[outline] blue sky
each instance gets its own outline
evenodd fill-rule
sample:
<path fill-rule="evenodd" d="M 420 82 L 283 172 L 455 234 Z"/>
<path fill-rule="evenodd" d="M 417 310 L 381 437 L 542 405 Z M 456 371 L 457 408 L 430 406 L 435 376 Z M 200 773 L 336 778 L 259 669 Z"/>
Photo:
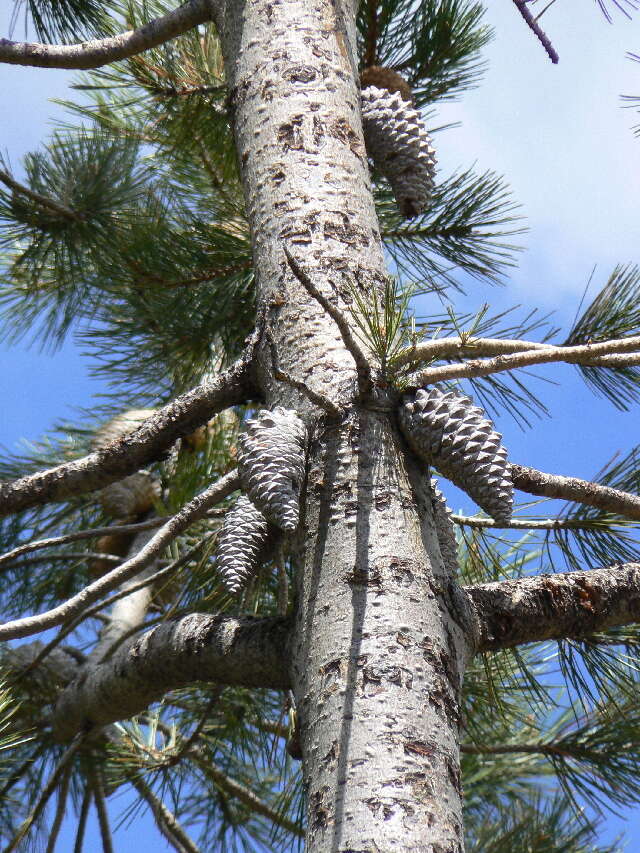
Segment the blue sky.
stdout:
<path fill-rule="evenodd" d="M 640 142 L 629 129 L 640 117 L 620 106 L 621 93 L 640 94 L 640 65 L 624 58 L 627 50 L 640 52 L 640 11 L 631 21 L 616 13 L 613 26 L 605 23 L 594 2 L 557 1 L 541 20 L 560 55 L 560 64 L 553 67 L 509 0 L 493 0 L 486 14 L 497 33 L 486 55 L 491 65 L 481 87 L 439 110 L 438 123 L 461 121 L 463 126 L 437 134 L 436 141 L 441 176 L 476 162 L 479 170 L 490 168 L 506 175 L 531 230 L 520 239 L 526 249 L 504 290 L 473 285 L 468 300 L 474 307 L 488 301 L 494 310 L 512 304 L 536 305 L 557 312 L 556 322 L 567 330 L 592 269 L 597 264 L 594 285 L 603 283 L 616 262 L 639 261 Z M 539 369 L 540 374 L 553 377 L 561 384 L 540 389 L 554 416 L 524 433 L 508 418 L 499 423 L 512 459 L 552 472 L 591 477 L 617 451 L 624 453 L 637 442 L 637 411 L 622 414 L 587 390 L 570 366 Z M 72 417 L 74 406 L 87 406 L 100 388 L 88 378 L 87 369 L 72 343 L 53 357 L 40 355 L 35 349 L 0 347 L 4 366 L 0 386 L 4 407 L 0 430 L 0 443 L 13 448 L 22 437 L 37 438 L 54 419 Z M 23 153 L 37 146 L 64 112 L 47 100 L 66 96 L 70 75 L 65 72 L 0 66 L 0 148 L 17 168 Z M 120 833 L 116 847 L 122 853 L 139 849 L 141 836 L 131 830 Z M 639 849 L 640 814 L 637 810 L 628 820 L 629 850 Z M 0 11 L 0 35 L 7 35 L 11 2 Z M 609 840 L 625 823 L 613 817 L 605 829 Z M 451 493 L 454 507 L 464 502 L 462 496 Z"/>

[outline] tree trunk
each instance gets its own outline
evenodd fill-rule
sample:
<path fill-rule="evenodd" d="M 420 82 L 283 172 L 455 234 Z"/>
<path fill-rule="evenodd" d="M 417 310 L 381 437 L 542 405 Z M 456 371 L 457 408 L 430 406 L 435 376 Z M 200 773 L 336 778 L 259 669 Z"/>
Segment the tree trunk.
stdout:
<path fill-rule="evenodd" d="M 298 577 L 292 677 L 299 712 L 308 812 L 307 847 L 308 851 L 418 851 L 446 853 L 463 850 L 458 740 L 460 686 L 471 638 L 468 618 L 440 556 L 427 473 L 407 451 L 395 425 L 395 402 L 380 389 L 375 403 L 357 402 L 354 363 L 334 323 L 289 271 L 283 249 L 285 245 L 324 295 L 348 315 L 349 282 L 365 294 L 384 280 L 385 272 L 362 135 L 354 58 L 355 10 L 327 0 L 258 0 L 229 3 L 220 22 L 237 146 L 253 240 L 259 297 L 275 342 L 281 368 L 345 407 L 345 417 L 339 422 L 319 413 L 301 391 L 274 380 L 269 348 L 261 349 L 261 379 L 267 403 L 294 407 L 312 428 L 305 516 L 298 539 L 291 543 Z"/>

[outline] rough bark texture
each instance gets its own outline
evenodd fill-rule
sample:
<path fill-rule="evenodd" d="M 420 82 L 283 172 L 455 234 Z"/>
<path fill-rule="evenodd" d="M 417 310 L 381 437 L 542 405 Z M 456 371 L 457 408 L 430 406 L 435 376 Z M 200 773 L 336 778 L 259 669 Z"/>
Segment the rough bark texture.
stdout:
<path fill-rule="evenodd" d="M 181 619 L 162 624 L 136 639 L 121 646 L 115 654 L 103 663 L 83 673 L 67 689 L 58 700 L 54 723 L 54 735 L 61 741 L 67 740 L 77 732 L 129 717 L 138 713 L 169 690 L 201 681 L 213 681 L 224 684 L 285 689 L 289 687 L 288 652 L 289 622 L 284 619 L 263 619 L 192 614 Z"/>
<path fill-rule="evenodd" d="M 260 377 L 267 401 L 295 409 L 316 430 L 310 446 L 306 509 L 294 555 L 298 580 L 292 679 L 298 705 L 308 804 L 308 851 L 459 851 L 463 850 L 458 746 L 458 693 L 467 650 L 459 625 L 467 613 L 456 613 L 453 580 L 444 573 L 434 530 L 427 480 L 397 434 L 393 401 L 386 405 L 382 393 L 372 409 L 354 407 L 356 368 L 335 323 L 286 267 L 283 243 L 323 294 L 348 317 L 348 280 L 361 284 L 363 294 L 380 283 L 385 273 L 363 144 L 353 55 L 355 11 L 351 6 L 324 0 L 257 0 L 228 4 L 222 30 L 237 145 L 252 232 L 259 291 L 282 368 L 348 410 L 344 420 L 321 417 L 301 390 L 275 381 L 269 351 L 262 351 Z"/>
<path fill-rule="evenodd" d="M 479 639 L 478 651 L 496 650 L 521 644 L 565 637 L 582 637 L 613 627 L 640 621 L 640 563 L 627 563 L 593 570 L 540 575 L 533 577 L 467 587 L 464 591 L 472 602 L 477 620 Z"/>
<path fill-rule="evenodd" d="M 305 553 L 300 555 L 299 597 L 294 645 L 294 680 L 298 697 L 309 804 L 307 841 L 310 850 L 424 851 L 459 851 L 463 848 L 458 746 L 458 697 L 467 652 L 464 635 L 470 636 L 470 623 L 440 558 L 432 512 L 429 484 L 411 458 L 408 463 L 391 421 L 384 413 L 356 412 L 342 429 L 327 432 L 314 450 L 307 495 L 307 526 L 312 538 Z"/>

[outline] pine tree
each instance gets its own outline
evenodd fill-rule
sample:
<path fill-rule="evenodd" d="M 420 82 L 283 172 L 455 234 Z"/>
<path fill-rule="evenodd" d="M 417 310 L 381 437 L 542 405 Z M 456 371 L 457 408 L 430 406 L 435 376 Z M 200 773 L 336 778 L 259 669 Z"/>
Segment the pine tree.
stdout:
<path fill-rule="evenodd" d="M 77 819 L 76 851 L 82 849 L 88 811 L 96 807 L 104 851 L 110 850 L 111 794 L 131 788 L 173 850 L 288 850 L 304 842 L 308 851 L 439 851 L 605 852 L 597 837 L 604 795 L 621 810 L 639 802 L 637 668 L 640 566 L 632 523 L 640 518 L 636 448 L 591 482 L 531 469 L 506 456 L 490 421 L 465 402 L 458 427 L 421 421 L 418 448 L 400 411 L 433 391 L 523 419 L 543 406 L 515 370 L 535 364 L 574 362 L 587 383 L 621 409 L 638 402 L 640 269 L 621 265 L 564 336 L 537 317 L 465 312 L 464 280 L 498 281 L 513 261 L 519 221 L 506 184 L 497 174 L 467 172 L 435 179 L 428 133 L 437 105 L 478 83 L 489 32 L 475 0 L 366 0 L 361 3 L 190 0 L 179 7 L 168 0 L 28 0 L 25 4 L 41 44 L 0 41 L 0 62 L 81 69 L 67 127 L 25 160 L 23 180 L 2 163 L 0 197 L 4 271 L 0 295 L 5 339 L 27 336 L 52 346 L 75 334 L 113 393 L 76 424 L 59 424 L 30 452 L 0 461 L 0 592 L 4 616 L 2 650 L 0 836 L 6 852 L 42 840 L 53 851 L 63 820 Z M 431 477 L 423 448 L 435 465 L 476 496 L 479 467 L 501 463 L 497 481 L 519 491 L 513 513 L 453 515 Z M 273 493 L 293 513 L 279 530 L 261 514 Z M 524 0 L 513 1 L 553 61 L 556 53 Z M 555 517 L 537 514 L 523 494 L 567 501 Z M 245 561 L 228 572 L 228 543 L 242 550 L 242 535 L 250 539 Z M 411 314 L 420 295 L 443 304 L 423 320 Z M 143 504 L 123 494 L 131 483 L 153 484 Z M 375 115 L 374 144 L 361 121 L 368 109 Z M 380 143 L 387 120 L 392 144 Z M 243 530 L 233 527 L 240 506 Z"/>

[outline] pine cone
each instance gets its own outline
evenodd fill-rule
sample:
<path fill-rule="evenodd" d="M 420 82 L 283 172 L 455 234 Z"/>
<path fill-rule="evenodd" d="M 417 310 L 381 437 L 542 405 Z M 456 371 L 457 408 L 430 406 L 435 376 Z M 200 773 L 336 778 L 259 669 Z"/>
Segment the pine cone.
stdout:
<path fill-rule="evenodd" d="M 365 89 L 371 86 L 386 90 L 390 93 L 398 92 L 404 100 L 413 105 L 414 103 L 413 95 L 410 87 L 406 80 L 397 72 L 390 68 L 372 65 L 363 70 L 360 77 L 361 88 Z"/>
<path fill-rule="evenodd" d="M 435 169 L 435 153 L 418 112 L 397 92 L 391 92 L 375 86 L 369 86 L 361 91 L 362 120 L 367 152 L 380 172 L 388 179 L 401 213 L 406 219 L 416 216 L 424 211 L 432 193 Z"/>
<path fill-rule="evenodd" d="M 96 542 L 95 550 L 101 553 L 124 557 L 127 553 L 135 537 L 135 533 L 113 533 L 104 535 L 98 538 Z M 89 563 L 89 574 L 94 579 L 100 577 L 115 567 L 114 562 L 98 558 L 92 558 Z"/>
<path fill-rule="evenodd" d="M 304 450 L 306 438 L 306 427 L 294 411 L 276 407 L 273 411 L 261 410 L 256 418 L 246 421 L 245 431 L 239 436 L 237 461 L 242 484 L 252 501 L 264 514 L 270 522 L 285 531 L 295 531 L 299 522 L 299 497 L 304 471 Z"/>
<path fill-rule="evenodd" d="M 483 509 L 498 522 L 508 521 L 512 513 L 513 488 L 506 450 L 501 444 L 501 437 L 479 407 L 474 406 L 469 398 L 456 392 L 444 392 L 434 387 L 428 390 L 419 390 L 415 396 L 405 398 L 400 411 L 400 425 L 407 440 L 414 452 L 467 493 Z"/>
<path fill-rule="evenodd" d="M 226 515 L 218 537 L 216 552 L 216 564 L 224 585 L 231 593 L 238 594 L 241 590 L 256 573 L 260 565 L 267 557 L 276 537 L 276 532 L 263 515 L 245 495 L 239 497 L 235 505 Z"/>

